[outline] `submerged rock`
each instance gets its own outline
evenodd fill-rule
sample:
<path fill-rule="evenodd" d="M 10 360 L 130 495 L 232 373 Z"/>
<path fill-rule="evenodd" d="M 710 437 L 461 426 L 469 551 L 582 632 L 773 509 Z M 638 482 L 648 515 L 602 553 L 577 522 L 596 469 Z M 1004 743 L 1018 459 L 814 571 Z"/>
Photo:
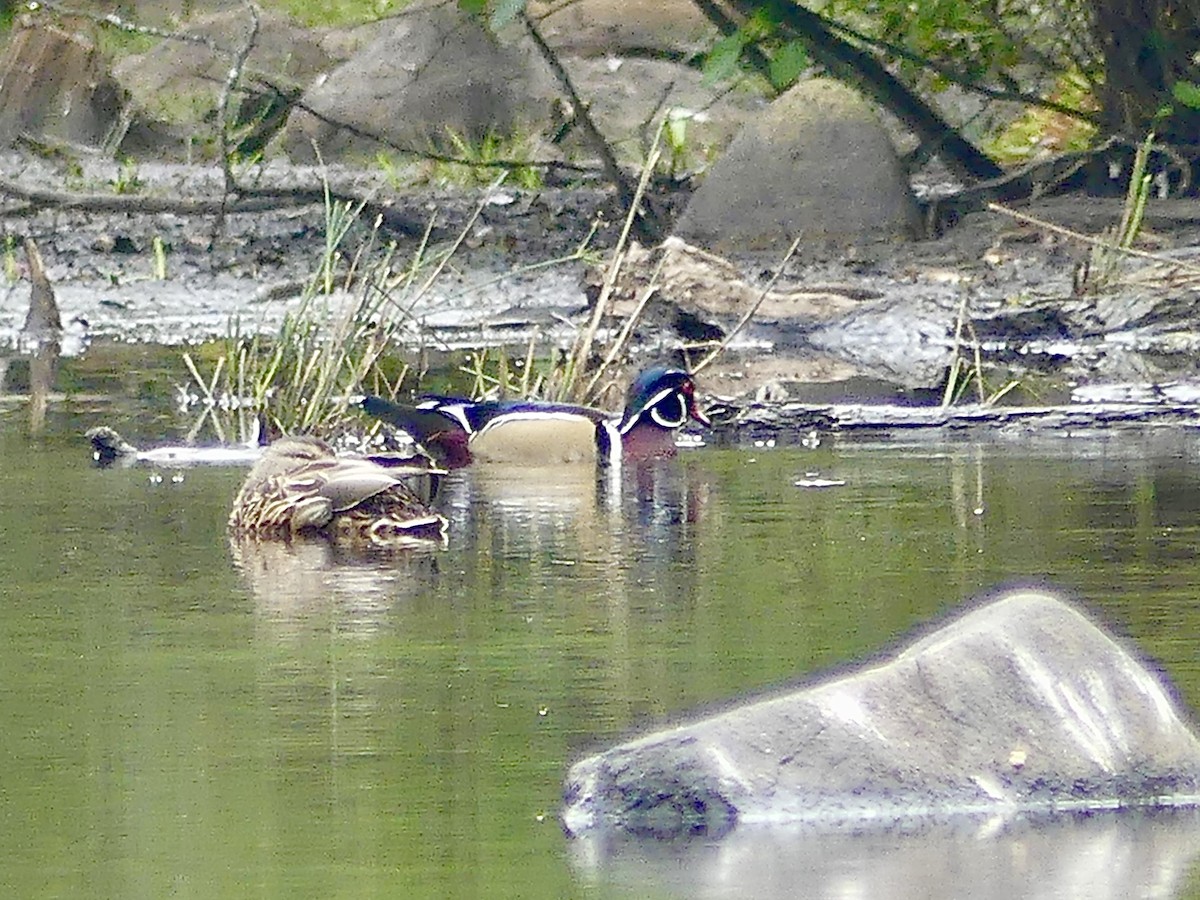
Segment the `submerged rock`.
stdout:
<path fill-rule="evenodd" d="M 563 823 L 572 835 L 605 828 L 637 836 L 722 835 L 740 823 L 769 823 L 826 827 L 951 819 L 960 816 L 1200 805 L 1200 744 L 1153 673 L 1076 609 L 1051 594 L 1027 590 L 1008 593 L 940 628 L 884 664 L 627 743 L 575 764 L 568 776 Z"/>

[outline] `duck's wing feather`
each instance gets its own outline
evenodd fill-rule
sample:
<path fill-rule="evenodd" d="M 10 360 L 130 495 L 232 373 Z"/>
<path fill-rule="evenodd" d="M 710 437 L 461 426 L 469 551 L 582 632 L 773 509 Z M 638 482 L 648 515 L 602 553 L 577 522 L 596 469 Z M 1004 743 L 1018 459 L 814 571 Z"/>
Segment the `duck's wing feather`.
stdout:
<path fill-rule="evenodd" d="M 519 417 L 526 421 L 541 417 L 549 421 L 576 418 L 599 424 L 611 418 L 611 414 L 589 407 L 571 404 L 536 401 L 485 401 L 468 405 L 463 408 L 463 413 L 470 424 L 472 432 L 478 432 L 490 423 L 509 417 Z"/>
<path fill-rule="evenodd" d="M 444 409 L 430 404 L 434 401 L 415 406 L 406 406 L 373 396 L 367 396 L 361 402 L 362 408 L 369 414 L 404 431 L 441 465 L 451 468 L 467 465 L 470 461 L 468 446 L 472 426 L 460 415 L 456 415 L 448 407 Z"/>
<path fill-rule="evenodd" d="M 340 459 L 315 463 L 287 476 L 286 490 L 307 496 L 318 496 L 330 501 L 332 512 L 337 513 L 352 509 L 378 494 L 394 489 L 399 489 L 407 493 L 412 492 L 404 483 L 403 478 L 367 460 Z"/>

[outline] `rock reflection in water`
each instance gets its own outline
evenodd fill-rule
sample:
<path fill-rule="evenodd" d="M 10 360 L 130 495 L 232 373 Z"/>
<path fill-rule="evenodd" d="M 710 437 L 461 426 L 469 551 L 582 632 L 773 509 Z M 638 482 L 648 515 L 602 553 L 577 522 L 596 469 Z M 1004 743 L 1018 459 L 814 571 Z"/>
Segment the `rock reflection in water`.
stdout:
<path fill-rule="evenodd" d="M 362 549 L 319 538 L 270 541 L 230 537 L 232 559 L 254 597 L 258 614 L 282 636 L 304 632 L 315 617 L 327 627 L 330 613 L 335 617 L 338 632 L 368 636 L 383 628 L 390 609 L 400 599 L 427 590 L 437 577 L 439 549 L 431 545 L 430 549 L 415 547 Z"/>
<path fill-rule="evenodd" d="M 995 834 L 987 821 L 974 820 L 956 825 L 932 825 L 912 832 L 870 831 L 821 833 L 801 830 L 743 828 L 719 843 L 685 842 L 666 843 L 632 842 L 605 847 L 599 838 L 572 845 L 573 865 L 584 879 L 638 887 L 638 893 L 715 900 L 722 898 L 801 896 L 813 900 L 853 897 L 893 900 L 934 897 L 970 897 L 976 900 L 1008 900 L 1015 897 L 1078 898 L 1109 900 L 1132 897 L 1180 898 L 1187 887 L 1187 876 L 1200 853 L 1200 812 L 1190 811 L 1130 812 L 1021 821 Z"/>

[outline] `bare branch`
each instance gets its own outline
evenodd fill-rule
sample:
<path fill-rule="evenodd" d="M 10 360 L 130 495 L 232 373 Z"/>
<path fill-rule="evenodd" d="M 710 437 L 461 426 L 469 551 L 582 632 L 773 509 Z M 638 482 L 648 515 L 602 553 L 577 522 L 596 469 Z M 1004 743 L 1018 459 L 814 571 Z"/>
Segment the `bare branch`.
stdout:
<path fill-rule="evenodd" d="M 660 241 L 666 231 L 648 204 L 635 211 L 636 193 L 635 187 L 620 167 L 610 146 L 591 117 L 583 100 L 578 93 L 569 75 L 532 20 L 522 12 L 520 18 L 526 31 L 576 111 L 579 123 L 584 130 L 593 149 L 600 157 L 606 176 L 616 188 L 621 202 L 625 208 L 634 211 L 636 232 L 642 240 L 652 243 Z"/>
<path fill-rule="evenodd" d="M 248 0 L 242 3 L 251 16 L 251 26 L 242 47 L 232 56 L 231 63 L 218 98 L 217 111 L 217 126 L 221 149 L 221 162 L 226 196 L 236 194 L 238 187 L 231 166 L 231 159 L 234 147 L 230 147 L 228 113 L 230 97 L 240 80 L 247 59 L 256 41 L 260 26 L 260 12 L 256 4 Z M 219 232 L 224 218 L 223 213 L 219 216 L 215 227 Z"/>
<path fill-rule="evenodd" d="M 215 53 L 232 57 L 233 52 L 222 46 L 206 35 L 185 33 L 164 30 L 151 26 L 141 25 L 127 21 L 115 13 L 99 14 L 64 5 L 53 0 L 41 0 L 30 6 L 43 9 L 65 16 L 87 19 L 103 26 L 110 27 L 133 34 L 140 34 L 178 41 L 203 45 L 207 47 Z"/>

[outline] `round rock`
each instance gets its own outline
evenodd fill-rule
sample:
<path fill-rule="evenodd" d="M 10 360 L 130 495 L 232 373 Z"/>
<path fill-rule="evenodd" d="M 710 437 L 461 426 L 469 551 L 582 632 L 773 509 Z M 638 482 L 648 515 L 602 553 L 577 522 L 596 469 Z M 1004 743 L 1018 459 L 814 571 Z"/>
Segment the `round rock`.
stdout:
<path fill-rule="evenodd" d="M 743 824 L 802 826 L 816 829 L 987 816 L 1004 820 L 1024 814 L 1080 813 L 1114 809 L 1200 806 L 1200 743 L 1153 672 L 1076 609 L 1051 594 L 1020 590 L 1001 596 L 948 623 L 883 664 L 635 740 L 576 763 L 568 775 L 563 821 L 570 834 L 607 829 L 640 837 L 721 836 Z"/>
<path fill-rule="evenodd" d="M 674 230 L 678 236 L 721 253 L 786 250 L 794 238 L 843 245 L 916 236 L 919 222 L 917 208 L 891 140 L 870 106 L 855 91 L 833 80 L 816 79 L 799 83 L 772 103 L 762 116 L 744 126 L 723 155 L 709 170 Z"/>
<path fill-rule="evenodd" d="M 452 6 L 416 7 L 390 19 L 377 38 L 306 92 L 301 107 L 293 111 L 282 137 L 283 146 L 294 161 L 312 161 L 314 142 L 327 159 L 368 159 L 386 145 L 419 153 L 434 148 L 454 149 L 454 135 L 470 143 L 480 143 L 490 135 L 511 136 L 530 132 L 549 115 L 550 101 L 555 94 L 553 81 L 528 40 L 508 34 L 498 37 Z"/>

